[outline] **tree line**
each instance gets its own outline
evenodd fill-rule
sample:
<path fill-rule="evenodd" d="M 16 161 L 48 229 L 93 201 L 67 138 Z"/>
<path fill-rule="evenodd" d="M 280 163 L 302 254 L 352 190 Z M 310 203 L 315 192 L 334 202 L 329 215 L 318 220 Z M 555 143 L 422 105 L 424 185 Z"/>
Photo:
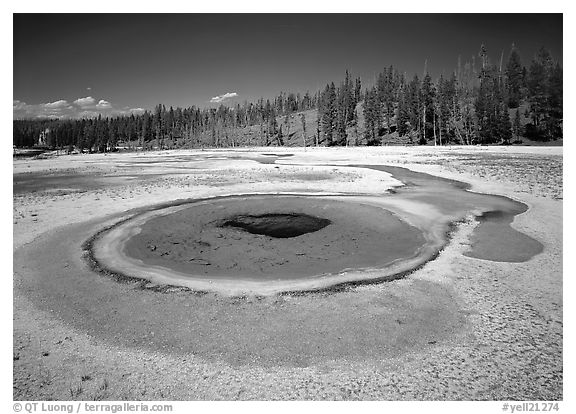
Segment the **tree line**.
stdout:
<path fill-rule="evenodd" d="M 115 149 L 121 141 L 142 149 L 188 147 L 233 147 L 237 145 L 284 145 L 290 134 L 291 118 L 299 112 L 304 145 L 307 131 L 304 111 L 317 110 L 315 129 L 309 125 L 316 145 L 336 146 L 349 145 L 383 145 L 401 137 L 405 143 L 442 145 L 450 143 L 467 144 L 511 143 L 524 136 L 534 140 L 546 141 L 561 138 L 563 118 L 562 91 L 562 68 L 545 48 L 541 48 L 527 67 L 523 66 L 518 49 L 513 44 L 505 63 L 503 54 L 497 64 L 492 63 L 483 44 L 476 58 L 462 65 L 459 59 L 456 70 L 433 81 L 425 67 L 421 78 L 417 75 L 410 77 L 391 65 L 376 76 L 372 85 L 362 90 L 362 81 L 346 71 L 344 79 L 337 86 L 333 81 L 316 93 L 281 93 L 272 100 L 260 98 L 257 102 L 246 102 L 233 106 L 221 105 L 217 108 L 168 108 L 161 104 L 143 114 L 85 119 L 41 119 L 13 120 L 13 144 L 19 147 L 32 146 L 40 143 L 53 148 L 64 148 L 103 152 Z M 250 138 L 239 140 L 244 128 L 250 128 Z M 284 115 L 284 122 L 277 121 Z"/>
<path fill-rule="evenodd" d="M 147 111 L 139 115 L 108 117 L 100 117 L 89 119 L 68 119 L 14 120 L 14 146 L 31 146 L 38 143 L 38 137 L 46 136 L 45 146 L 60 148 L 71 147 L 103 152 L 115 148 L 118 142 L 132 142 L 138 147 L 166 149 L 184 145 L 193 147 L 210 146 L 234 146 L 232 130 L 256 125 L 260 126 L 262 142 L 259 144 L 268 145 L 279 138 L 277 116 L 314 109 L 317 103 L 317 95 L 281 92 L 273 101 L 260 99 L 255 103 L 245 102 L 232 107 L 221 105 L 217 108 L 199 108 L 194 106 L 186 108 L 167 108 L 162 104 L 157 105 L 153 111 Z"/>
<path fill-rule="evenodd" d="M 408 136 L 414 142 L 425 144 L 431 142 L 440 145 L 448 143 L 477 144 L 509 143 L 525 136 L 533 140 L 545 141 L 562 138 L 562 69 L 545 48 L 540 49 L 527 68 L 522 66 L 518 50 L 513 44 L 505 66 L 502 54 L 498 65 L 491 63 L 484 45 L 480 48 L 478 65 L 475 59 L 462 65 L 459 61 L 456 70 L 446 77 L 442 75 L 434 82 L 425 68 L 422 80 L 416 75 L 409 79 L 392 66 L 380 73 L 374 85 L 366 91 L 363 108 L 365 123 L 365 138 L 368 145 L 383 144 L 394 131 L 399 136 Z"/>

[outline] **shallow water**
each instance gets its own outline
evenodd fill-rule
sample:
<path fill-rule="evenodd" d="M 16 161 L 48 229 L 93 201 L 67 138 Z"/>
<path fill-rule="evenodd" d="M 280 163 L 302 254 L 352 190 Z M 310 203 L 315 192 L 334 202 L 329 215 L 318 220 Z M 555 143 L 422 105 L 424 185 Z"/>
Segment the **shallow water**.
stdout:
<path fill-rule="evenodd" d="M 514 214 L 504 213 L 501 211 L 490 211 L 478 217 L 479 224 L 470 238 L 471 248 L 465 255 L 471 257 L 500 262 L 524 262 L 529 260 L 537 254 L 542 252 L 543 248 L 542 244 L 536 240 L 514 229 L 510 225 L 514 218 Z"/>
<path fill-rule="evenodd" d="M 84 173 L 53 174 L 35 173 L 22 173 L 13 175 L 13 194 L 19 194 L 51 192 L 57 190 L 82 192 L 124 185 L 128 183 L 138 183 L 159 178 L 164 176 L 164 174 L 156 173 L 143 174 L 138 171 L 134 171 L 134 174 L 125 174 L 103 175 Z"/>
<path fill-rule="evenodd" d="M 471 257 L 493 261 L 508 262 L 525 262 L 543 251 L 543 247 L 541 243 L 527 235 L 511 227 L 514 217 L 527 211 L 528 207 L 522 203 L 503 196 L 477 193 L 469 191 L 470 186 L 466 183 L 417 172 L 400 167 L 380 165 L 349 165 L 356 167 L 367 168 L 387 172 L 406 185 L 396 188 L 393 193 L 384 197 L 399 197 L 427 203 L 439 208 L 443 212 L 458 217 L 463 217 L 469 212 L 479 212 L 478 223 L 470 239 L 471 248 L 465 255 Z"/>

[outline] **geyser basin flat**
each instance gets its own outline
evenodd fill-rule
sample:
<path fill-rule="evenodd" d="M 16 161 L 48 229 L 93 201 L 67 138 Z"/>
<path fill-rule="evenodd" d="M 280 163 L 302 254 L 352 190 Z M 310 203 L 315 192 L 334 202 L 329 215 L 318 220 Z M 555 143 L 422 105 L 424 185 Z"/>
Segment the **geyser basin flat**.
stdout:
<path fill-rule="evenodd" d="M 269 294 L 285 291 L 318 289 L 337 284 L 361 280 L 388 279 L 417 266 L 432 258 L 445 241 L 444 236 L 446 227 L 442 225 L 431 228 L 416 216 L 384 201 L 381 197 L 317 196 L 291 195 L 252 195 L 202 200 L 154 210 L 139 214 L 101 234 L 93 243 L 93 256 L 102 268 L 121 275 L 143 278 L 155 283 L 185 286 L 197 290 L 206 290 L 232 294 Z M 301 234 L 288 237 L 275 237 L 245 230 L 247 224 L 266 227 L 274 233 L 298 230 Z"/>

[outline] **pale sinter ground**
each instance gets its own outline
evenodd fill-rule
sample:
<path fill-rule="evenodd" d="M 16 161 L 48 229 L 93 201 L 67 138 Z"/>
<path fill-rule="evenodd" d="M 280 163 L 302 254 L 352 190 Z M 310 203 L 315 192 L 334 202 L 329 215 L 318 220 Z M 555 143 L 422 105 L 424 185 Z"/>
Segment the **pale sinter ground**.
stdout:
<path fill-rule="evenodd" d="M 279 159 L 276 164 L 298 164 L 302 166 L 266 165 L 240 160 L 217 160 L 223 152 L 201 153 L 215 158 L 189 163 L 195 152 L 177 151 L 159 153 L 68 156 L 47 160 L 15 160 L 13 173 L 49 173 L 57 177 L 33 193 L 14 191 L 14 399 L 185 399 L 496 399 L 562 400 L 562 148 L 411 148 L 273 149 L 296 155 Z M 353 288 L 332 294 L 239 299 L 137 289 L 82 270 L 81 247 L 73 242 L 89 236 L 89 224 L 136 207 L 179 199 L 252 192 L 383 192 L 394 182 L 387 174 L 366 170 L 313 164 L 392 164 L 471 183 L 475 191 L 501 194 L 526 203 L 530 211 L 515 218 L 513 226 L 543 243 L 545 252 L 524 263 L 497 263 L 462 256 L 475 221 L 461 223 L 441 256 L 401 281 Z M 57 285 L 65 275 L 79 278 L 70 298 L 45 297 L 26 280 L 37 277 Z M 137 313 L 147 306 L 167 311 L 153 318 L 143 312 L 140 324 L 128 324 L 125 315 Z M 155 326 L 174 324 L 174 345 L 154 333 Z M 46 253 L 45 264 L 21 261 L 33 249 Z M 170 320 L 170 315 L 182 315 L 184 305 L 190 320 Z M 58 175 L 71 175 L 75 179 L 64 182 Z"/>

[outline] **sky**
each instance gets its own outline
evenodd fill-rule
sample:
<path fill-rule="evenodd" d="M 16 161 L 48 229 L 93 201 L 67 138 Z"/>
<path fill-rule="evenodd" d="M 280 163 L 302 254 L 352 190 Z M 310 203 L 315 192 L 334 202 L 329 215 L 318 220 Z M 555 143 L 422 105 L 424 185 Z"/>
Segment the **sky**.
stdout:
<path fill-rule="evenodd" d="M 481 44 L 485 45 L 492 62 L 499 62 L 502 51 L 506 60 L 512 43 L 519 49 L 523 64 L 528 66 L 533 55 L 544 45 L 562 65 L 563 15 L 559 14 L 115 14 L 13 14 L 13 112 L 15 118 L 36 117 L 75 117 L 137 113 L 161 103 L 167 106 L 191 106 L 206 107 L 274 97 L 281 91 L 295 92 L 316 91 L 330 81 L 341 82 L 347 69 L 366 86 L 372 83 L 375 75 L 391 64 L 409 76 L 422 75 L 425 63 L 432 78 L 450 74 L 456 67 L 459 55 L 463 63 L 477 55 Z"/>

